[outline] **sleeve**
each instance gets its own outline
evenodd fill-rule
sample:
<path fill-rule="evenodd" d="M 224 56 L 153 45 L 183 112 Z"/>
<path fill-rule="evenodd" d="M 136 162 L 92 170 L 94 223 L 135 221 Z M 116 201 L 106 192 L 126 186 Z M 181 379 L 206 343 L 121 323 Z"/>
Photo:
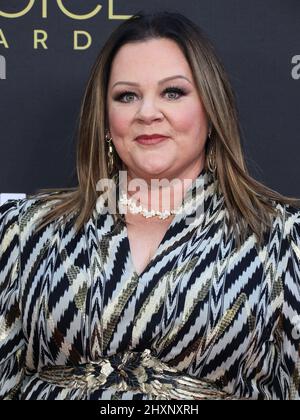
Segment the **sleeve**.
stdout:
<path fill-rule="evenodd" d="M 289 245 L 287 267 L 285 275 L 284 290 L 284 299 L 282 312 L 283 330 L 283 346 L 282 355 L 286 374 L 286 378 L 281 385 L 285 392 L 286 399 L 295 400 L 300 400 L 300 211 L 294 215 L 295 219 L 289 238 Z"/>
<path fill-rule="evenodd" d="M 22 382 L 24 371 L 25 341 L 22 331 L 22 326 L 19 302 L 19 282 L 20 264 L 19 209 L 20 200 L 9 200 L 0 207 L 0 399 L 17 399 L 19 388 Z"/>

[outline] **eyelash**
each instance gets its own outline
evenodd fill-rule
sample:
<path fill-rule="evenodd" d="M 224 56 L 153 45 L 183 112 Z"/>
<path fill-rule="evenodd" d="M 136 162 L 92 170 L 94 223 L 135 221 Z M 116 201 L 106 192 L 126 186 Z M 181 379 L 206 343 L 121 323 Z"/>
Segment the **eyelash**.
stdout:
<path fill-rule="evenodd" d="M 180 88 L 175 86 L 173 86 L 166 88 L 163 92 L 163 94 L 173 92 L 171 93 L 176 93 L 181 95 L 182 96 L 186 95 L 187 92 L 184 90 Z M 125 103 L 129 103 L 130 102 L 125 102 L 121 100 L 121 99 L 127 95 L 135 95 L 135 93 L 130 91 L 125 91 L 115 97 L 115 100 Z M 175 98 L 174 100 L 176 100 Z"/>

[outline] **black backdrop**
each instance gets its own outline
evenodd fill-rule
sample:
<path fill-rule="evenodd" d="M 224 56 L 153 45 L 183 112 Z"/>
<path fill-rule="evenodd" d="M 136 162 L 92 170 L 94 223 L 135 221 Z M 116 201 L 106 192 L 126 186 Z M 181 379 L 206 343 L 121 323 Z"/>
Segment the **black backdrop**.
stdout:
<path fill-rule="evenodd" d="M 113 29 L 123 20 L 140 10 L 147 12 L 166 9 L 183 13 L 201 26 L 215 44 L 228 72 L 237 96 L 246 158 L 252 175 L 272 188 L 288 195 L 300 196 L 300 167 L 299 163 L 300 143 L 300 0 L 191 0 L 179 1 L 153 0 L 0 0 L 0 134 L 1 138 L 0 161 L 0 193 L 31 193 L 39 188 L 75 186 L 75 151 L 76 129 L 81 100 L 91 67 L 101 47 Z M 84 47 L 90 42 L 89 48 L 74 49 L 74 31 L 78 31 L 78 45 Z M 46 43 L 35 48 L 34 37 L 47 37 Z M 77 17 L 88 13 L 95 15 L 84 20 Z M 9 17 L 4 15 L 14 13 L 24 16 Z"/>

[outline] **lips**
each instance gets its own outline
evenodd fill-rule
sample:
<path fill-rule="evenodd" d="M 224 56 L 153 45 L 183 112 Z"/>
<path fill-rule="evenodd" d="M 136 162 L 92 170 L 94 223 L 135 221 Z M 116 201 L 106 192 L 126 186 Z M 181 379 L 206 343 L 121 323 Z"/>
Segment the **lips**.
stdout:
<path fill-rule="evenodd" d="M 159 139 L 166 138 L 168 137 L 161 134 L 153 134 L 151 135 L 141 135 L 135 138 L 135 140 L 144 140 Z"/>
<path fill-rule="evenodd" d="M 161 143 L 162 143 L 168 139 L 168 137 L 163 135 L 158 134 L 155 134 L 151 135 L 143 135 L 139 136 L 135 139 L 139 144 L 148 146 L 151 145 L 155 145 Z"/>

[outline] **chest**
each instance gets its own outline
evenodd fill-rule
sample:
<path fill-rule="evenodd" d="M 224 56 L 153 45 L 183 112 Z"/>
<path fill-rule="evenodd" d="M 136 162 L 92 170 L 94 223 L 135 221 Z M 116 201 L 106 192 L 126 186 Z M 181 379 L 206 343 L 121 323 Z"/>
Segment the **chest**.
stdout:
<path fill-rule="evenodd" d="M 165 223 L 154 224 L 150 223 L 148 225 L 145 221 L 144 225 L 140 224 L 127 224 L 127 232 L 130 248 L 131 256 L 135 271 L 140 275 L 145 269 L 149 263 L 156 253 L 168 229 L 171 222 Z"/>

